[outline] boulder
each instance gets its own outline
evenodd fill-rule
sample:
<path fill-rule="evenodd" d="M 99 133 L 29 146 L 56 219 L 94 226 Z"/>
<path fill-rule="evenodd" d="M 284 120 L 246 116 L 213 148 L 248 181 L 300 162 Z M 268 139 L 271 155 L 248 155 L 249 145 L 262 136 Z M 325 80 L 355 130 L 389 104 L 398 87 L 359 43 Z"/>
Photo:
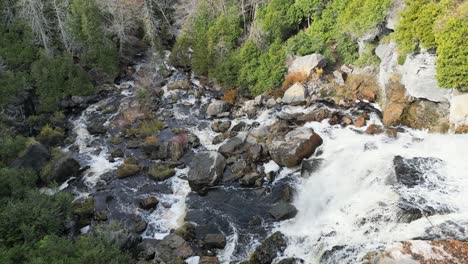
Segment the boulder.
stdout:
<path fill-rule="evenodd" d="M 461 130 L 463 129 L 459 129 L 468 126 L 468 94 L 463 94 L 461 95 L 455 96 L 451 99 L 450 112 L 450 118 L 449 116 L 451 126 L 456 130 L 462 131 Z"/>
<path fill-rule="evenodd" d="M 47 180 L 49 182 L 55 182 L 59 183 L 59 184 L 64 182 L 71 177 L 75 177 L 79 175 L 80 173 L 80 163 L 73 158 L 68 156 L 65 157 L 61 158 L 54 162 L 53 163 L 52 165 L 50 174 Z"/>
<path fill-rule="evenodd" d="M 93 118 L 87 125 L 87 129 L 90 134 L 93 135 L 102 135 L 106 133 L 107 131 L 107 129 L 104 124 L 106 123 L 104 121 L 99 118 Z"/>
<path fill-rule="evenodd" d="M 218 121 L 214 121 L 211 126 L 212 130 L 217 133 L 224 133 L 228 131 L 231 126 L 231 122 L 230 121 L 226 121 L 216 120 Z"/>
<path fill-rule="evenodd" d="M 145 210 L 149 210 L 153 209 L 158 205 L 159 201 L 155 196 L 149 196 L 139 201 L 139 207 Z"/>
<path fill-rule="evenodd" d="M 282 99 L 282 103 L 289 104 L 297 104 L 304 103 L 306 100 L 308 93 L 307 89 L 300 83 L 298 82 L 289 88 L 285 93 Z"/>
<path fill-rule="evenodd" d="M 284 259 L 278 262 L 278 264 L 300 264 L 304 263 L 304 260 L 297 258 L 288 258 Z"/>
<path fill-rule="evenodd" d="M 421 129 L 427 129 L 433 132 L 447 132 L 450 126 L 449 123 L 449 107 L 448 103 L 437 103 L 429 101 L 423 100 L 417 100 L 411 104 L 405 111 L 405 113 L 402 119 L 402 124 L 406 125 L 412 128 Z"/>
<path fill-rule="evenodd" d="M 250 263 L 263 264 L 268 264 L 272 263 L 274 259 L 284 252 L 287 245 L 286 239 L 284 235 L 280 232 L 276 232 L 264 241 L 263 241 L 261 245 L 256 248 L 250 259 Z"/>
<path fill-rule="evenodd" d="M 281 202 L 274 205 L 273 205 L 269 211 L 270 214 L 275 220 L 280 221 L 289 219 L 295 217 L 297 213 L 297 209 L 291 204 L 285 202 Z"/>
<path fill-rule="evenodd" d="M 256 106 L 262 106 L 264 102 L 265 99 L 263 95 L 259 95 L 255 97 L 254 101 Z"/>
<path fill-rule="evenodd" d="M 219 264 L 219 261 L 217 257 L 215 256 L 202 256 L 200 259 L 199 264 Z"/>
<path fill-rule="evenodd" d="M 276 106 L 277 103 L 276 100 L 275 100 L 272 98 L 271 98 L 267 100 L 266 105 L 266 106 L 270 108 Z"/>
<path fill-rule="evenodd" d="M 123 163 L 117 170 L 117 177 L 122 178 L 124 178 L 137 175 L 140 171 L 140 166 L 136 164 L 127 163 Z"/>
<path fill-rule="evenodd" d="M 288 72 L 289 74 L 297 72 L 305 74 L 307 76 L 309 76 L 314 69 L 317 68 L 322 68 L 326 67 L 327 63 L 326 59 L 323 55 L 319 54 L 312 54 L 300 57 L 296 57 L 289 67 Z"/>
<path fill-rule="evenodd" d="M 185 241 L 182 237 L 175 234 L 170 234 L 157 244 L 155 252 L 155 259 L 156 263 L 175 263 L 176 260 L 181 259 L 185 259 L 190 257 L 194 255 L 194 253 L 188 242 Z"/>
<path fill-rule="evenodd" d="M 256 185 L 257 181 L 261 180 L 262 178 L 262 176 L 255 172 L 245 175 L 240 181 L 240 184 L 244 186 L 252 186 Z"/>
<path fill-rule="evenodd" d="M 250 118 L 254 117 L 256 113 L 257 109 L 256 108 L 256 104 L 255 100 L 248 100 L 250 101 L 246 101 L 242 107 L 241 111 L 245 114 Z"/>
<path fill-rule="evenodd" d="M 272 141 L 268 146 L 269 152 L 272 158 L 277 164 L 281 166 L 292 167 L 298 166 L 304 158 L 308 158 L 315 152 L 316 148 L 320 146 L 323 142 L 322 138 L 311 129 L 302 127 L 300 127 L 288 133 L 282 139 L 282 137 L 274 139 Z"/>
<path fill-rule="evenodd" d="M 247 124 L 245 122 L 241 121 L 240 122 L 233 126 L 231 130 L 231 131 L 238 132 L 243 131 L 247 126 Z"/>
<path fill-rule="evenodd" d="M 50 158 L 50 153 L 47 148 L 43 145 L 39 143 L 35 143 L 27 147 L 25 153 L 18 159 L 13 162 L 12 166 L 16 168 L 22 168 L 31 169 L 37 172 L 39 172 L 41 169 L 47 162 Z"/>
<path fill-rule="evenodd" d="M 195 154 L 190 165 L 190 169 L 188 174 L 188 178 L 189 184 L 192 190 L 197 192 L 201 191 L 207 187 L 213 186 L 220 182 L 223 174 L 226 163 L 225 158 L 220 154 L 216 152 L 200 152 Z"/>
<path fill-rule="evenodd" d="M 344 86 L 345 84 L 345 80 L 343 72 L 339 71 L 340 70 L 335 70 L 333 73 L 334 79 L 337 84 L 341 86 Z"/>
<path fill-rule="evenodd" d="M 215 100 L 209 104 L 206 113 L 208 117 L 210 117 L 217 116 L 227 111 L 229 108 L 228 104 L 226 102 L 219 100 Z"/>
<path fill-rule="evenodd" d="M 239 135 L 228 140 L 227 142 L 220 146 L 220 147 L 218 150 L 218 152 L 222 154 L 226 157 L 228 157 L 234 154 L 240 150 L 242 149 L 245 144 L 245 139 L 241 138 Z"/>
<path fill-rule="evenodd" d="M 400 156 L 395 156 L 393 160 L 397 182 L 402 184 L 407 187 L 413 187 L 419 185 L 425 181 L 425 175 L 430 173 L 433 174 L 438 174 L 434 167 L 440 167 L 443 163 L 443 161 L 439 159 L 430 157 L 426 158 L 418 157 L 407 159 Z"/>
<path fill-rule="evenodd" d="M 375 135 L 380 134 L 384 132 L 383 128 L 381 126 L 374 124 L 372 124 L 368 126 L 365 132 L 366 133 L 370 135 Z"/>
<path fill-rule="evenodd" d="M 203 242 L 204 247 L 207 249 L 221 249 L 225 248 L 226 244 L 226 239 L 224 235 L 219 233 L 220 234 L 207 234 L 204 239 Z"/>

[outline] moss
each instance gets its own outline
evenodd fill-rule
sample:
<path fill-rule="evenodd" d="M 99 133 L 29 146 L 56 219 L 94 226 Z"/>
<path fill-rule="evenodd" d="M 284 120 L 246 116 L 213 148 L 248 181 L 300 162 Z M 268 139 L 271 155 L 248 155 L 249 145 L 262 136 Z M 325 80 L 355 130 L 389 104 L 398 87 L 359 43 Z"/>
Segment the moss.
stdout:
<path fill-rule="evenodd" d="M 140 172 L 140 166 L 131 162 L 132 161 L 125 160 L 124 164 L 121 165 L 117 170 L 117 177 L 122 178 L 124 178 L 136 175 Z"/>
<path fill-rule="evenodd" d="M 128 135 L 126 136 L 131 136 L 146 137 L 153 136 L 159 132 L 165 126 L 164 122 L 157 120 L 146 120 L 142 122 L 136 127 L 127 129 L 126 134 Z"/>
<path fill-rule="evenodd" d="M 160 164 L 158 164 L 154 166 L 148 171 L 149 176 L 154 180 L 157 181 L 163 181 L 170 178 L 176 174 L 176 173 L 175 169 L 167 167 L 167 166 Z"/>
<path fill-rule="evenodd" d="M 186 222 L 180 227 L 174 231 L 175 234 L 180 236 L 185 239 L 183 240 L 189 241 L 195 238 L 195 227 L 193 224 Z"/>
<path fill-rule="evenodd" d="M 58 148 L 52 148 L 51 151 L 51 158 L 48 162 L 42 169 L 40 173 L 40 178 L 43 183 L 50 183 L 51 181 L 50 179 L 52 175 L 53 166 L 57 163 L 57 161 L 68 156 L 69 154 L 65 152 Z"/>

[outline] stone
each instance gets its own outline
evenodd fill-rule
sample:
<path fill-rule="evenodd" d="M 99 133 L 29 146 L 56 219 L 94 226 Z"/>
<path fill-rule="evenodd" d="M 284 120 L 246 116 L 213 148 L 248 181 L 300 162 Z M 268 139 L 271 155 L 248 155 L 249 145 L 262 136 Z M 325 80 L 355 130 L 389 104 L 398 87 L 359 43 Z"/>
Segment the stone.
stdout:
<path fill-rule="evenodd" d="M 215 100 L 209 104 L 206 113 L 208 117 L 210 117 L 217 116 L 227 111 L 229 107 L 227 103 L 223 101 L 219 100 Z"/>
<path fill-rule="evenodd" d="M 368 126 L 365 132 L 366 133 L 370 135 L 375 135 L 383 133 L 384 130 L 383 129 L 381 126 L 374 124 L 372 124 Z"/>
<path fill-rule="evenodd" d="M 340 67 L 340 71 L 349 75 L 353 73 L 353 69 L 347 65 L 345 64 L 344 64 Z"/>
<path fill-rule="evenodd" d="M 87 125 L 87 129 L 90 134 L 93 135 L 102 135 L 106 133 L 108 129 L 104 126 L 105 122 L 104 122 L 99 118 L 93 118 Z"/>
<path fill-rule="evenodd" d="M 263 95 L 259 95 L 255 97 L 254 101 L 256 106 L 262 106 L 264 102 L 264 97 Z"/>
<path fill-rule="evenodd" d="M 291 64 L 288 69 L 289 74 L 298 72 L 301 73 L 306 74 L 304 75 L 309 76 L 314 69 L 317 68 L 325 68 L 327 64 L 327 60 L 323 55 L 319 54 L 312 54 L 308 55 L 299 57 L 296 57 Z"/>
<path fill-rule="evenodd" d="M 415 98 L 424 99 L 434 102 L 448 102 L 448 98 L 450 94 L 450 89 L 441 89 L 438 85 L 436 77 L 437 72 L 436 69 L 436 60 L 437 56 L 435 54 L 431 54 L 425 51 L 419 53 L 414 55 L 408 55 L 403 66 L 401 68 L 401 83 L 406 88 L 408 95 Z"/>
<path fill-rule="evenodd" d="M 268 145 L 268 149 L 270 154 L 272 158 L 277 164 L 281 166 L 292 167 L 298 166 L 304 158 L 310 157 L 315 151 L 323 142 L 322 138 L 311 129 L 302 127 L 300 127 L 292 131 L 285 135 L 284 139 L 280 138 L 275 139 Z"/>
<path fill-rule="evenodd" d="M 233 126 L 231 130 L 231 131 L 238 132 L 243 131 L 247 126 L 247 124 L 245 122 L 241 121 L 240 122 Z"/>
<path fill-rule="evenodd" d="M 225 158 L 220 154 L 216 152 L 211 152 L 207 151 L 205 152 L 200 152 L 195 154 L 190 165 L 188 176 L 189 185 L 193 191 L 198 192 L 208 187 L 214 186 L 222 180 L 222 177 L 226 163 Z"/>
<path fill-rule="evenodd" d="M 450 126 L 449 121 L 449 107 L 448 103 L 437 103 L 429 101 L 423 100 L 417 100 L 408 106 L 402 119 L 402 124 L 408 126 L 412 128 L 421 129 L 427 129 L 432 132 L 437 132 L 442 133 L 447 132 Z"/>
<path fill-rule="evenodd" d="M 245 139 L 244 139 L 239 136 L 237 136 L 230 139 L 225 143 L 219 147 L 218 152 L 225 156 L 226 157 L 228 157 L 236 153 L 237 152 L 241 151 L 241 150 L 245 144 Z"/>
<path fill-rule="evenodd" d="M 150 210 L 154 209 L 158 205 L 159 201 L 155 196 L 149 196 L 139 201 L 139 207 L 145 210 Z"/>
<path fill-rule="evenodd" d="M 219 261 L 217 257 L 215 256 L 204 256 L 200 257 L 200 259 L 199 264 L 219 264 Z"/>
<path fill-rule="evenodd" d="M 278 262 L 278 264 L 300 264 L 304 263 L 304 260 L 296 258 L 288 258 L 284 259 Z"/>
<path fill-rule="evenodd" d="M 304 103 L 306 100 L 308 93 L 307 89 L 300 83 L 299 82 L 287 89 L 282 99 L 282 103 L 289 104 L 297 104 Z"/>
<path fill-rule="evenodd" d="M 468 93 L 452 97 L 450 104 L 450 113 L 449 118 L 451 126 L 456 130 L 458 129 L 461 131 L 463 130 L 458 128 L 465 126 L 468 126 Z"/>
<path fill-rule="evenodd" d="M 395 156 L 393 161 L 397 182 L 407 187 L 413 187 L 423 183 L 425 180 L 425 175 L 430 173 L 433 174 L 439 174 L 435 168 L 440 167 L 443 163 L 443 161 L 439 159 L 430 157 L 426 158 L 418 157 L 407 159 L 400 156 Z"/>
<path fill-rule="evenodd" d="M 404 86 L 400 84 L 399 79 L 390 79 L 388 83 L 385 87 L 386 91 L 386 103 L 384 107 L 383 116 L 383 121 L 384 125 L 389 126 L 393 126 L 401 124 L 403 115 L 405 110 L 409 104 L 409 100 L 406 95 L 406 90 Z"/>
<path fill-rule="evenodd" d="M 226 245 L 226 239 L 224 235 L 222 234 L 207 234 L 204 239 L 203 243 L 205 248 L 208 249 L 224 249 Z"/>
<path fill-rule="evenodd" d="M 214 121 L 211 126 L 212 130 L 217 133 L 224 133 L 228 131 L 231 126 L 231 122 L 230 121 L 226 121 L 216 120 L 218 121 Z"/>
<path fill-rule="evenodd" d="M 263 241 L 261 245 L 256 248 L 250 259 L 249 263 L 264 264 L 268 264 L 272 263 L 275 258 L 282 253 L 283 253 L 287 245 L 286 237 L 280 232 L 276 232 L 273 234 L 264 241 Z"/>
<path fill-rule="evenodd" d="M 12 167 L 17 168 L 21 168 L 32 169 L 38 173 L 51 157 L 49 150 L 43 145 L 39 143 L 35 143 L 29 146 L 28 146 L 24 154 L 20 158 L 16 160 L 12 163 Z"/>
<path fill-rule="evenodd" d="M 275 102 L 277 101 L 272 98 L 271 98 L 267 100 L 266 105 L 266 106 L 270 108 L 276 106 L 277 103 Z"/>
<path fill-rule="evenodd" d="M 161 241 L 160 241 L 156 248 L 155 253 L 155 259 L 156 263 L 172 263 L 179 258 L 186 259 L 194 255 L 193 249 L 190 247 L 189 243 L 185 241 L 182 237 L 175 234 L 170 234 L 166 237 Z"/>
<path fill-rule="evenodd" d="M 124 178 L 137 175 L 140 171 L 140 167 L 136 164 L 124 163 L 117 169 L 117 177 L 122 178 Z"/>
<path fill-rule="evenodd" d="M 241 178 L 240 183 L 243 186 L 253 186 L 255 185 L 257 181 L 262 179 L 262 176 L 255 172 L 251 173 L 250 173 Z"/>
<path fill-rule="evenodd" d="M 285 202 L 281 202 L 272 206 L 269 212 L 274 219 L 278 221 L 286 220 L 295 217 L 297 213 L 297 209 L 291 204 Z"/>
<path fill-rule="evenodd" d="M 344 86 L 345 84 L 345 80 L 343 74 L 344 73 L 338 70 L 335 70 L 333 73 L 334 79 L 337 84 L 341 86 Z"/>
<path fill-rule="evenodd" d="M 366 119 L 363 117 L 358 117 L 354 122 L 354 126 L 358 128 L 364 127 L 366 124 Z"/>
<path fill-rule="evenodd" d="M 187 80 L 175 80 L 173 81 L 172 81 L 167 84 L 167 88 L 170 89 L 186 89 L 190 88 L 190 82 Z"/>
<path fill-rule="evenodd" d="M 342 124 L 348 126 L 346 125 L 350 125 L 353 124 L 353 120 L 349 117 L 346 116 L 342 118 Z"/>
<path fill-rule="evenodd" d="M 80 165 L 78 161 L 71 157 L 67 156 L 59 159 L 52 164 L 52 167 L 50 175 L 47 180 L 48 183 L 56 181 L 59 185 L 60 184 L 64 182 L 71 177 L 77 177 L 80 173 Z"/>
<path fill-rule="evenodd" d="M 256 103 L 254 100 L 250 100 L 245 102 L 241 109 L 243 113 L 247 115 L 247 116 L 251 118 L 255 116 L 256 114 L 257 109 L 256 108 Z"/>

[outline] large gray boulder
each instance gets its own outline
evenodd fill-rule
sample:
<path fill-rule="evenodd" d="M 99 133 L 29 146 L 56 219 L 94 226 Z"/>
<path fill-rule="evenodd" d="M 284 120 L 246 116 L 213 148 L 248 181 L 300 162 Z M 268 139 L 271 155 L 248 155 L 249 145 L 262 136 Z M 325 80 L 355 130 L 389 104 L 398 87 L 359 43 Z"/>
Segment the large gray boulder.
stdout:
<path fill-rule="evenodd" d="M 39 172 L 46 163 L 50 158 L 50 153 L 47 148 L 43 145 L 39 143 L 36 143 L 29 146 L 25 152 L 23 156 L 13 162 L 12 166 L 16 168 L 24 168 L 31 169 L 37 172 Z"/>
<path fill-rule="evenodd" d="M 212 102 L 208 105 L 208 107 L 206 113 L 208 117 L 212 117 L 217 116 L 227 111 L 228 111 L 229 108 L 227 103 L 223 101 L 219 100 L 217 100 Z"/>
<path fill-rule="evenodd" d="M 224 170 L 226 163 L 225 158 L 220 154 L 216 152 L 208 152 L 202 152 L 195 154 L 191 163 L 189 172 L 188 177 L 189 184 L 192 190 L 196 192 L 199 192 L 203 190 L 207 187 L 210 187 L 215 185 L 221 181 Z"/>
<path fill-rule="evenodd" d="M 177 260 L 184 259 L 188 258 L 194 255 L 194 253 L 188 242 L 186 241 L 180 236 L 173 233 L 167 236 L 161 241 L 156 245 L 155 254 L 155 263 L 176 263 Z"/>
<path fill-rule="evenodd" d="M 325 57 L 323 55 L 319 54 L 312 54 L 304 56 L 295 58 L 293 62 L 291 64 L 288 69 L 288 73 L 293 73 L 297 72 L 305 74 L 309 76 L 313 69 L 316 68 L 323 68 L 327 65 L 327 61 Z"/>
<path fill-rule="evenodd" d="M 289 88 L 285 93 L 282 99 L 282 103 L 289 104 L 299 104 L 305 102 L 308 95 L 308 91 L 307 90 L 302 84 L 298 82 Z"/>
<path fill-rule="evenodd" d="M 47 183 L 54 182 L 54 181 L 60 184 L 64 182 L 71 177 L 75 177 L 79 175 L 80 173 L 80 166 L 79 162 L 74 159 L 74 158 L 67 156 L 64 157 L 59 159 L 52 164 L 50 175 L 45 179 Z"/>
<path fill-rule="evenodd" d="M 309 128 L 300 127 L 288 133 L 283 137 L 278 137 L 272 140 L 272 142 L 268 145 L 268 149 L 273 160 L 279 165 L 287 167 L 294 167 L 299 165 L 303 159 L 311 156 L 315 151 L 323 142 L 322 138 L 311 129 Z"/>

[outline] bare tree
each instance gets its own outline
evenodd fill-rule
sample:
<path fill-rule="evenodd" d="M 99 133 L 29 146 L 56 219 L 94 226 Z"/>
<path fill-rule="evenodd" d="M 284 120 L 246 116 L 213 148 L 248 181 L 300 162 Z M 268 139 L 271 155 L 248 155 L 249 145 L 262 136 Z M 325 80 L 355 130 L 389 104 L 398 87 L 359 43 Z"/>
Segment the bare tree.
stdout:
<path fill-rule="evenodd" d="M 46 16 L 46 7 L 45 0 L 20 0 L 19 5 L 21 9 L 21 17 L 26 21 L 28 21 L 33 33 L 34 33 L 35 37 L 42 45 L 47 55 L 52 55 L 51 45 L 50 43 L 52 34 L 50 24 Z"/>
<path fill-rule="evenodd" d="M 75 49 L 77 44 L 74 40 L 73 36 L 70 31 L 68 25 L 70 2 L 70 0 L 52 0 L 52 10 L 54 11 L 56 23 L 60 37 L 62 43 L 67 51 L 71 53 Z"/>

